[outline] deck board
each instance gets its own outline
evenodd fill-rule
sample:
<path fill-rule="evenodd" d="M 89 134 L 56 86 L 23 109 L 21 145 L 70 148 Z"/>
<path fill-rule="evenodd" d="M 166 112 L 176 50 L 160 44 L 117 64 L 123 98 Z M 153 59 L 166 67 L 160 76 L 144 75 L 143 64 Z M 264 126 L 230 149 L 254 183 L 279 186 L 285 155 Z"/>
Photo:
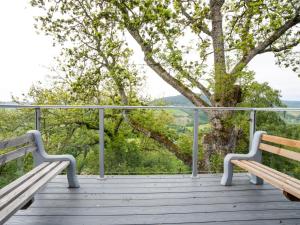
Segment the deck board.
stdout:
<path fill-rule="evenodd" d="M 300 224 L 300 203 L 287 201 L 282 195 L 280 191 L 267 184 L 261 185 L 253 185 L 249 183 L 248 178 L 245 174 L 235 174 L 234 185 L 229 188 L 219 185 L 221 174 L 202 174 L 197 178 L 192 178 L 188 175 L 110 176 L 103 180 L 98 179 L 98 176 L 79 176 L 81 189 L 67 189 L 66 176 L 58 176 L 35 196 L 35 202 L 26 210 L 21 210 L 7 222 L 7 225 L 34 225 L 38 224 L 53 225 L 63 224 L 69 225 L 120 224 L 205 224 L 221 225 L 278 224 Z"/>

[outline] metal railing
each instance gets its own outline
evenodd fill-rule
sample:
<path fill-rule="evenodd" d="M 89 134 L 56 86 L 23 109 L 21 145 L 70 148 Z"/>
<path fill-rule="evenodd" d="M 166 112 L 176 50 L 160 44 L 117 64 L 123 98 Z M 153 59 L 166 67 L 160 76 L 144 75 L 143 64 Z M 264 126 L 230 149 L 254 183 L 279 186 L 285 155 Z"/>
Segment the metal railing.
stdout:
<path fill-rule="evenodd" d="M 100 166 L 99 170 L 100 178 L 104 178 L 105 174 L 104 163 L 105 152 L 104 139 L 104 127 L 105 109 L 117 109 L 121 110 L 140 109 L 185 109 L 194 110 L 193 138 L 192 161 L 192 177 L 196 177 L 198 173 L 198 155 L 199 117 L 199 110 L 208 111 L 249 111 L 250 113 L 249 124 L 250 122 L 250 129 L 249 131 L 250 135 L 249 139 L 249 143 L 251 143 L 254 133 L 256 129 L 256 112 L 260 111 L 269 112 L 294 112 L 300 111 L 300 108 L 260 108 L 238 107 L 206 107 L 172 106 L 125 106 L 105 105 L 101 106 L 97 105 L 10 105 L 0 104 L 0 108 L 8 108 L 19 109 L 23 108 L 35 110 L 35 129 L 40 130 L 41 118 L 41 109 L 99 109 L 99 158 Z"/>

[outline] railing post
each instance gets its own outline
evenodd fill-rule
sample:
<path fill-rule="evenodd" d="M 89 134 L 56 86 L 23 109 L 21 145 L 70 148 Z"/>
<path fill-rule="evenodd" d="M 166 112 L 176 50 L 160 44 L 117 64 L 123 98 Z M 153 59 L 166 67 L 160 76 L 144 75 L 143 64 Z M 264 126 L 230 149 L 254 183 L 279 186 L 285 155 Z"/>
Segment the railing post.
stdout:
<path fill-rule="evenodd" d="M 194 130 L 193 139 L 193 145 L 192 166 L 192 177 L 197 177 L 198 171 L 198 136 L 199 118 L 199 109 L 195 109 L 194 114 L 194 123 L 193 132 Z"/>
<path fill-rule="evenodd" d="M 252 145 L 253 137 L 256 130 L 256 111 L 254 110 L 253 109 L 250 113 L 250 123 L 249 130 L 250 128 L 249 133 L 249 150 L 251 149 Z M 250 174 L 250 181 L 255 184 L 262 184 L 263 180 L 260 178 L 252 174 Z"/>
<path fill-rule="evenodd" d="M 40 108 L 35 108 L 35 129 L 40 131 L 41 126 L 39 125 L 41 124 L 40 121 L 41 117 L 41 113 Z"/>
<path fill-rule="evenodd" d="M 104 177 L 105 172 L 104 171 L 104 110 L 105 109 L 101 108 L 99 110 L 99 150 L 100 150 L 99 154 L 100 172 L 100 179 L 103 179 Z"/>
<path fill-rule="evenodd" d="M 254 134 L 256 130 L 256 111 L 254 110 L 253 109 L 250 113 L 250 124 L 249 129 L 250 127 L 249 134 L 249 148 L 251 148 L 251 144 L 253 139 Z"/>

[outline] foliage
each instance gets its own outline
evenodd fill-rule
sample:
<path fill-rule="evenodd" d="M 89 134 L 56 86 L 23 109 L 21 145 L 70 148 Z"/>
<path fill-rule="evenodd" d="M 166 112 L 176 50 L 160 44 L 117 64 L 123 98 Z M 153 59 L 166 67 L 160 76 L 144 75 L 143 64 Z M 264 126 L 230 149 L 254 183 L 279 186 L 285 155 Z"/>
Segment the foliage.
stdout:
<path fill-rule="evenodd" d="M 288 67 L 297 72 L 299 68 L 299 54 L 296 50 L 299 43 L 299 1 L 276 0 L 252 1 L 215 0 L 205 1 L 136 0 L 132 1 L 106 0 L 102 1 L 88 0 L 66 1 L 40 0 L 31 0 L 31 5 L 40 9 L 41 14 L 36 19 L 36 29 L 53 37 L 54 45 L 60 45 L 62 50 L 54 70 L 59 75 L 48 88 L 38 85 L 34 86 L 24 100 L 15 100 L 44 104 L 135 105 L 151 104 L 140 97 L 144 74 L 132 63 L 134 50 L 130 43 L 135 40 L 144 54 L 144 61 L 154 72 L 196 106 L 226 106 L 271 107 L 282 106 L 279 92 L 270 88 L 267 83 L 260 84 L 254 81 L 254 72 L 246 70 L 248 63 L 257 55 L 272 52 L 278 60 L 278 64 Z M 166 111 L 122 110 L 106 110 L 105 121 L 106 170 L 112 173 L 121 171 L 125 173 L 152 172 L 184 172 L 188 170 L 191 163 L 192 120 L 174 122 L 179 117 Z M 48 151 L 55 154 L 66 153 L 72 154 L 77 158 L 79 173 L 98 173 L 98 134 L 99 116 L 97 110 L 88 109 L 56 110 L 47 109 L 42 111 L 42 132 Z M 200 134 L 199 138 L 206 145 L 200 145 L 201 170 L 203 166 L 203 161 L 212 163 L 209 168 L 212 171 L 220 171 L 223 154 L 230 151 L 243 152 L 247 151 L 249 133 L 248 114 L 244 112 L 229 113 L 209 111 L 200 115 L 200 120 L 211 122 Z M 33 127 L 33 113 L 28 110 L 20 111 L 7 110 L 0 112 L 1 138 L 18 135 Z M 297 135 L 292 131 L 298 129 L 285 122 L 283 117 L 275 113 L 259 113 L 257 120 L 259 128 L 272 132 L 290 131 L 289 135 Z M 190 119 L 193 114 L 192 110 L 184 110 Z"/>
<path fill-rule="evenodd" d="M 287 66 L 291 66 L 297 72 L 298 62 L 296 47 L 299 43 L 299 39 L 300 7 L 298 1 L 280 1 L 272 0 L 239 2 L 231 0 L 190 1 L 148 0 L 123 1 L 113 0 L 97 1 L 93 0 L 83 1 L 48 1 L 31 0 L 31 6 L 41 9 L 41 15 L 37 17 L 37 29 L 53 37 L 54 43 L 64 46 L 60 59 L 60 68 L 66 75 L 66 79 L 71 81 L 71 89 L 74 99 L 96 104 L 109 101 L 102 99 L 103 95 L 111 99 L 114 104 L 132 105 L 144 103 L 138 96 L 139 83 L 142 73 L 131 63 L 134 50 L 131 44 L 133 40 L 139 45 L 144 55 L 144 61 L 157 75 L 197 106 L 233 106 L 249 104 L 247 92 L 256 90 L 257 96 L 251 99 L 256 103 L 256 98 L 265 99 L 270 102 L 261 102 L 261 105 L 278 105 L 278 102 L 273 102 L 278 94 L 274 92 L 265 84 L 263 85 L 269 90 L 268 97 L 262 96 L 258 93 L 262 85 L 251 81 L 252 72 L 247 71 L 247 65 L 255 56 L 269 52 L 273 52 L 275 56 Z M 208 159 L 214 154 L 220 152 L 224 154 L 234 149 L 240 132 L 231 121 L 232 114 L 220 114 L 216 112 L 207 112 L 203 117 L 207 116 L 211 123 L 211 131 L 205 135 L 203 141 Z M 156 134 L 164 129 L 153 130 L 150 136 L 159 142 L 168 143 L 167 149 L 178 153 L 177 147 L 171 145 L 172 138 L 163 132 L 161 136 Z M 145 124 L 147 131 L 138 124 L 130 122 L 146 134 L 150 128 Z M 104 87 L 110 87 L 110 91 L 104 91 Z M 210 160 L 206 161 L 208 170 Z M 184 159 L 188 161 L 187 157 L 181 155 Z M 166 142 L 166 137 L 171 138 Z"/>

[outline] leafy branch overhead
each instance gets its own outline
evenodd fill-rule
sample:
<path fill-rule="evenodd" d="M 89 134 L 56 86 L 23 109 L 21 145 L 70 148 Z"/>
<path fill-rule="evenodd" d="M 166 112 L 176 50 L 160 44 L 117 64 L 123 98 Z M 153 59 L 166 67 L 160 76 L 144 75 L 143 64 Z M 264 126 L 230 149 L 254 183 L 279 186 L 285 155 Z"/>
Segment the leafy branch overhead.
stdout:
<path fill-rule="evenodd" d="M 42 1 L 32 0 L 31 5 L 45 9 L 45 15 L 38 17 L 38 27 L 54 37 L 61 43 L 71 42 L 75 47 L 70 53 L 81 50 L 81 54 L 77 54 L 77 57 L 85 57 L 87 61 L 91 61 L 99 67 L 125 63 L 119 60 L 123 57 L 132 55 L 128 34 L 138 43 L 144 53 L 146 64 L 155 71 L 155 73 L 195 104 L 199 106 L 217 105 L 226 106 L 228 99 L 232 97 L 232 88 L 239 78 L 239 74 L 256 55 L 272 51 L 278 59 L 279 64 L 291 68 L 295 71 L 299 71 L 299 53 L 296 49 L 299 43 L 299 24 L 300 20 L 299 9 L 299 1 L 253 0 L 244 1 L 222 0 L 199 1 L 167 0 L 139 0 L 129 1 L 107 0 L 101 1 L 87 0 L 65 1 Z M 200 92 L 210 100 L 209 104 L 196 93 Z M 213 59 L 214 64 L 210 66 Z M 120 53 L 120 58 L 116 57 Z M 109 57 L 114 54 L 114 58 Z M 74 64 L 78 61 L 74 59 Z"/>
<path fill-rule="evenodd" d="M 248 87 L 256 83 L 249 84 L 249 73 L 247 66 L 257 55 L 273 53 L 279 65 L 290 68 L 294 71 L 300 73 L 299 43 L 300 39 L 300 0 L 249 0 L 245 1 L 227 0 L 134 0 L 130 1 L 114 0 L 44 0 L 31 0 L 31 5 L 41 9 L 41 15 L 37 17 L 37 29 L 54 38 L 56 44 L 62 45 L 63 49 L 60 59 L 60 66 L 70 82 L 74 99 L 84 102 L 93 100 L 96 104 L 100 104 L 106 96 L 113 100 L 113 104 L 141 104 L 141 100 L 138 94 L 143 78 L 143 72 L 134 65 L 134 52 L 139 51 L 143 52 L 145 64 L 158 76 L 184 96 L 196 106 L 227 106 L 232 107 L 245 104 L 247 100 Z M 212 153 L 230 151 L 235 148 L 235 144 L 240 132 L 234 125 L 230 123 L 232 114 L 222 114 L 214 112 L 209 112 L 209 116 L 212 126 L 210 133 L 203 138 L 204 146 L 208 159 Z M 135 49 L 136 43 L 140 49 Z"/>

